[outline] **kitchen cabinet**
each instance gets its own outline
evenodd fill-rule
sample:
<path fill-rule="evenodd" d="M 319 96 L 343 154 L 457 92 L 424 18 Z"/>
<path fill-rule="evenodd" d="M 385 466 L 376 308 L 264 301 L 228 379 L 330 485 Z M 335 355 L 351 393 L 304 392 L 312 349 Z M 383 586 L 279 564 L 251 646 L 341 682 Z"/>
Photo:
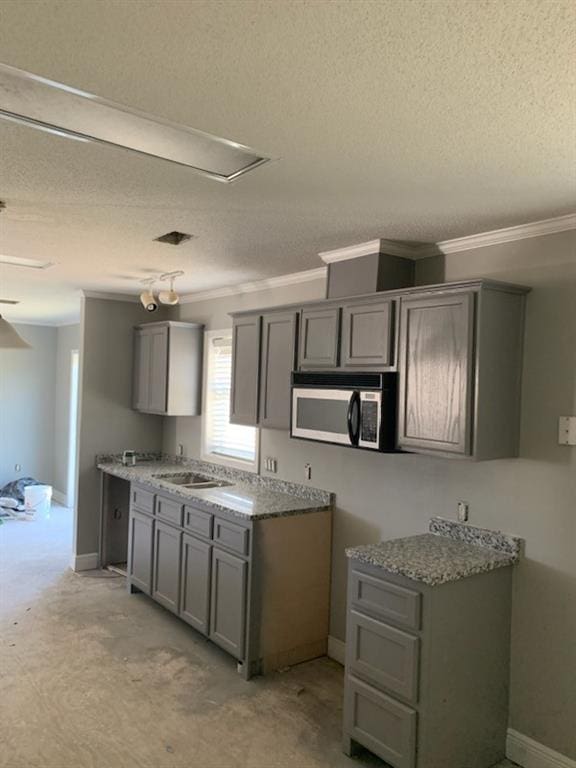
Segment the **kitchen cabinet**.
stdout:
<path fill-rule="evenodd" d="M 391 573 L 383 568 L 351 559 L 349 563 L 344 706 L 343 750 L 351 756 L 359 745 L 365 747 L 395 768 L 487 768 L 503 760 L 507 728 L 512 569 L 508 567 L 433 586 Z"/>
<path fill-rule="evenodd" d="M 394 316 L 395 302 L 391 300 L 363 300 L 344 304 L 342 308 L 342 332 L 340 348 L 340 364 L 342 368 L 369 371 L 389 370 L 394 364 Z"/>
<path fill-rule="evenodd" d="M 260 378 L 260 402 L 259 425 L 268 428 L 289 429 L 290 423 L 291 375 L 295 365 L 295 349 L 297 334 L 297 313 L 293 311 L 281 313 L 267 313 L 262 318 L 262 336 Z"/>
<path fill-rule="evenodd" d="M 131 490 L 129 563 L 127 581 L 130 591 L 143 591 L 237 659 L 246 678 L 324 655 L 327 649 L 330 586 L 331 510 L 252 520 L 228 514 L 197 499 L 183 505 L 181 496 L 155 492 L 152 486 L 132 482 Z"/>
<path fill-rule="evenodd" d="M 211 578 L 212 546 L 208 543 L 197 537 L 184 533 L 182 540 L 181 575 L 181 594 L 180 617 L 204 635 L 208 635 L 209 629 L 210 594 Z"/>
<path fill-rule="evenodd" d="M 149 594 L 151 590 L 152 558 L 153 542 L 153 522 L 151 517 L 136 510 L 132 507 L 130 511 L 129 524 L 128 559 L 128 580 L 130 584 L 140 590 Z"/>
<path fill-rule="evenodd" d="M 337 368 L 339 363 L 340 306 L 328 306 L 327 307 L 309 308 L 302 310 L 300 319 L 299 364 L 299 369 L 312 369 Z"/>
<path fill-rule="evenodd" d="M 212 551 L 212 582 L 210 616 L 210 638 L 216 643 L 238 659 L 242 659 L 244 652 L 244 644 L 246 609 L 247 577 L 247 562 L 240 558 L 216 547 Z"/>
<path fill-rule="evenodd" d="M 406 451 L 477 459 L 479 460 L 518 456 L 525 290 L 502 284 L 482 283 L 476 290 L 452 289 L 448 286 L 442 291 L 415 293 L 401 298 L 400 329 L 398 446 Z"/>
<path fill-rule="evenodd" d="M 152 593 L 153 598 L 166 608 L 176 613 L 179 609 L 180 579 L 180 553 L 182 532 L 168 524 L 157 520 L 154 526 L 154 535 Z"/>
<path fill-rule="evenodd" d="M 230 415 L 230 423 L 248 425 L 252 426 L 257 424 L 258 420 L 260 338 L 261 319 L 259 314 L 235 318 L 233 322 L 232 339 L 232 369 Z"/>
<path fill-rule="evenodd" d="M 193 323 L 167 321 L 136 326 L 134 332 L 133 391 L 133 408 L 144 413 L 179 416 L 200 414 L 200 405 L 202 358 L 203 326 Z"/>

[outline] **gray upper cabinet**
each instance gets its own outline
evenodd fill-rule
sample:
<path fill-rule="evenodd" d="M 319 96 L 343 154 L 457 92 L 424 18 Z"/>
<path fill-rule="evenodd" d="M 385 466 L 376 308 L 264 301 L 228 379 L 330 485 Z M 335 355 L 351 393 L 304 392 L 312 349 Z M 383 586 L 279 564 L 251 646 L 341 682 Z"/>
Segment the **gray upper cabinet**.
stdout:
<path fill-rule="evenodd" d="M 235 318 L 233 322 L 233 340 L 230 423 L 256 426 L 258 419 L 259 377 L 260 339 L 261 320 L 260 315 L 250 315 Z"/>
<path fill-rule="evenodd" d="M 142 325 L 135 328 L 133 376 L 133 408 L 146 413 L 178 416 L 200 414 L 203 326 L 199 324 L 167 321 Z"/>
<path fill-rule="evenodd" d="M 261 426 L 271 428 L 290 429 L 290 396 L 291 374 L 295 364 L 295 348 L 297 328 L 297 312 L 287 312 L 285 313 L 273 313 L 262 316 L 262 337 L 260 379 L 260 415 L 259 422 Z"/>
<path fill-rule="evenodd" d="M 394 347 L 393 340 L 395 303 L 391 300 L 353 302 L 343 305 L 342 312 L 342 328 L 340 362 L 342 368 L 361 369 L 372 371 L 391 368 L 394 364 Z"/>
<path fill-rule="evenodd" d="M 312 369 L 335 368 L 339 366 L 339 355 L 340 307 L 329 306 L 329 307 L 306 309 L 302 310 L 300 324 L 299 367 L 303 369 Z"/>
<path fill-rule="evenodd" d="M 399 425 L 399 445 L 407 449 L 422 448 L 468 455 L 471 449 L 474 295 L 469 293 L 402 300 L 401 329 L 401 359 Z"/>

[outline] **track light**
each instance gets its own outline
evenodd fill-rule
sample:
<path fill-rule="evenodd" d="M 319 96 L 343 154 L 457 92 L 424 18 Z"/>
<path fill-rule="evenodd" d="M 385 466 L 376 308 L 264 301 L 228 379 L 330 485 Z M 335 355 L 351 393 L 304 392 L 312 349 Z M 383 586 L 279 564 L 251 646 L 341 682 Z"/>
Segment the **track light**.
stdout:
<path fill-rule="evenodd" d="M 161 303 L 167 305 L 177 305 L 179 302 L 179 297 L 174 288 L 174 283 L 175 277 L 181 275 L 183 273 L 174 273 L 166 276 L 166 278 L 163 275 L 161 279 L 168 279 L 169 279 L 170 283 L 170 289 L 166 291 L 161 291 L 158 298 Z"/>
<path fill-rule="evenodd" d="M 147 287 L 140 295 L 140 300 L 142 304 L 147 311 L 151 313 L 157 311 L 159 306 L 155 298 L 151 287 Z"/>
<path fill-rule="evenodd" d="M 170 306 L 178 305 L 179 301 L 179 297 L 177 293 L 174 289 L 174 282 L 176 278 L 183 275 L 184 271 L 175 271 L 173 272 L 165 273 L 157 277 L 149 278 L 141 281 L 145 287 L 140 296 L 140 300 L 146 311 L 151 312 L 157 311 L 159 307 L 159 303 Z M 158 293 L 158 301 L 154 294 L 154 285 L 157 280 L 162 281 L 169 281 L 170 285 L 169 290 L 163 290 Z"/>

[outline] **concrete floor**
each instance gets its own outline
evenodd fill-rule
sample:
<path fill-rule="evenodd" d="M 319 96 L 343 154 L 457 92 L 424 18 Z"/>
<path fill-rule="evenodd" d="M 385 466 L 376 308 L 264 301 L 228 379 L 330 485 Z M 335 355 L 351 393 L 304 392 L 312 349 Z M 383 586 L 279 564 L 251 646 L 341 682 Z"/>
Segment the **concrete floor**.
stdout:
<path fill-rule="evenodd" d="M 321 659 L 246 684 L 236 672 L 235 661 L 143 595 L 128 595 L 123 578 L 95 571 L 77 575 L 68 570 L 70 521 L 65 512 L 56 514 L 53 523 L 16 523 L 0 526 L 0 560 L 3 570 L 0 592 L 0 634 L 2 649 L 0 668 L 0 767 L 7 768 L 286 768 L 342 768 L 385 765 L 367 753 L 351 761 L 340 752 L 342 668 L 330 659 Z"/>

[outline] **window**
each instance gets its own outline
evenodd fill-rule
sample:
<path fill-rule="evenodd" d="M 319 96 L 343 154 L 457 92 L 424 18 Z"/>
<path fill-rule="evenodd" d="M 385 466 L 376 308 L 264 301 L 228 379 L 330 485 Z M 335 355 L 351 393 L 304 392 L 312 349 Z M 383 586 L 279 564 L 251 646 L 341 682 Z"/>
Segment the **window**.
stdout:
<path fill-rule="evenodd" d="M 203 424 L 203 459 L 232 466 L 250 471 L 257 471 L 258 430 L 253 427 L 230 424 L 230 399 L 232 356 L 232 334 L 230 329 L 223 331 L 208 331 L 205 335 L 205 374 Z"/>

